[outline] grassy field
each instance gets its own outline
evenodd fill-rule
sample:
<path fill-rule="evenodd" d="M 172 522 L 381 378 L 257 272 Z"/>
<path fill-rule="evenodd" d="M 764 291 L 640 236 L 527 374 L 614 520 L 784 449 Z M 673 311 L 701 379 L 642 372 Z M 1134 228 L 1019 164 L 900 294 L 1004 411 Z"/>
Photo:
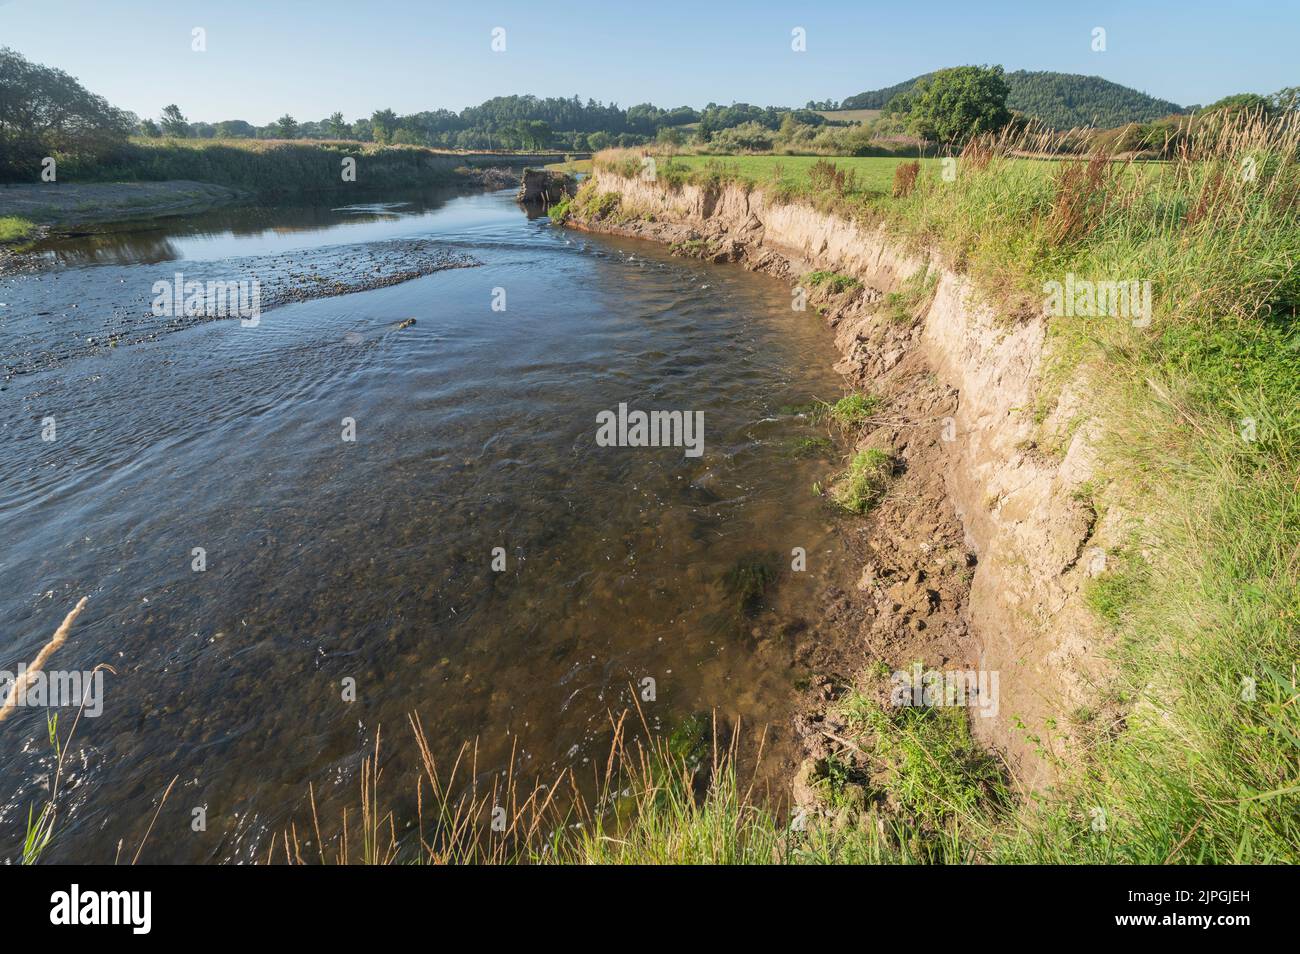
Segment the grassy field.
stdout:
<path fill-rule="evenodd" d="M 551 171 L 565 172 L 571 174 L 588 174 L 592 171 L 593 165 L 593 159 L 584 159 L 582 160 L 572 160 L 565 162 L 554 163 L 546 165 L 544 168 Z"/>
<path fill-rule="evenodd" d="M 728 178 L 747 181 L 755 184 L 778 181 L 794 193 L 806 194 L 813 190 L 808 171 L 825 157 L 811 156 L 701 156 L 676 156 L 669 161 L 673 165 L 679 164 L 692 171 L 719 169 Z M 863 195 L 886 194 L 891 190 L 896 167 L 909 159 L 878 157 L 837 157 L 828 159 L 840 169 L 851 171 L 855 177 L 855 187 L 852 191 Z M 939 170 L 941 159 L 922 159 L 922 167 Z"/>
<path fill-rule="evenodd" d="M 1288 118 L 1267 122 L 1240 114 L 1196 126 L 1176 160 L 1168 163 L 1046 162 L 1011 158 L 1025 143 L 985 141 L 962 156 L 950 181 L 924 161 L 915 180 L 894 194 L 895 159 L 834 159 L 835 175 L 813 159 L 692 157 L 659 161 L 660 182 L 715 184 L 728 180 L 779 184 L 776 196 L 881 225 L 905 244 L 934 249 L 964 269 L 1007 321 L 1043 307 L 1045 282 L 1073 275 L 1098 280 L 1152 282 L 1154 301 L 1149 324 L 1095 317 L 1051 318 L 1046 371 L 1033 419 L 1046 423 L 1065 382 L 1087 381 L 1088 410 L 1103 426 L 1099 466 L 1085 493 L 1096 513 L 1115 515 L 1118 529 L 1105 569 L 1085 590 L 1085 601 L 1106 631 L 1116 674 L 1105 701 L 1118 715 L 1075 714 L 1093 741 L 1062 768 L 1062 783 L 1052 795 L 1010 814 L 976 803 L 945 823 L 960 855 L 1004 861 L 1246 863 L 1300 861 L 1300 694 L 1295 675 L 1300 643 L 1300 129 Z M 1043 453 L 1062 454 L 1071 434 L 1042 431 L 1037 445 Z M 635 171 L 639 157 L 615 153 L 596 157 L 615 172 Z M 945 799 L 945 783 L 932 785 L 931 798 Z"/>
<path fill-rule="evenodd" d="M 855 110 L 813 111 L 827 120 L 844 121 L 859 123 L 864 123 L 875 119 L 883 112 L 878 109 L 859 109 Z"/>

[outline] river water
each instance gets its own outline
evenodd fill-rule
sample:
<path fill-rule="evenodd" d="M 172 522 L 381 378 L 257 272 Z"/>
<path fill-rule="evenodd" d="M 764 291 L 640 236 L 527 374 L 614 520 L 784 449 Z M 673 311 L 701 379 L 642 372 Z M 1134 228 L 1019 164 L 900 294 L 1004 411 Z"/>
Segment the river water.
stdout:
<path fill-rule="evenodd" d="M 826 435 L 799 408 L 841 394 L 830 333 L 813 312 L 793 312 L 785 284 L 738 269 L 676 258 L 655 245 L 571 233 L 525 215 L 504 192 L 343 207 L 226 210 L 45 243 L 35 269 L 0 281 L 0 668 L 31 660 L 81 595 L 90 603 L 50 667 L 78 671 L 109 663 L 100 716 L 81 720 L 61 773 L 63 802 L 48 860 L 104 862 L 133 854 L 172 778 L 177 779 L 141 857 L 149 861 L 247 861 L 265 856 L 269 838 L 307 811 L 310 785 L 325 829 L 344 807 L 357 810 L 360 765 L 383 726 L 386 797 L 401 811 L 413 807 L 415 755 L 406 716 L 417 713 L 440 761 L 476 741 L 479 776 L 500 772 L 515 752 L 516 774 L 542 778 L 604 760 L 611 717 L 639 696 L 652 730 L 667 733 L 701 712 L 769 728 L 769 745 L 778 764 L 798 679 L 791 637 L 817 616 L 817 595 L 839 576 L 835 521 L 810 489 L 834 464 L 799 444 Z M 0 858 L 18 856 L 29 807 L 46 798 L 54 767 L 44 709 L 25 708 L 0 728 Z M 175 277 L 258 276 L 271 304 L 257 320 L 175 321 L 153 315 L 154 283 Z M 599 447 L 596 415 L 619 406 L 704 413 L 703 454 L 675 447 Z M 738 581 L 770 574 L 767 592 L 747 595 Z M 807 550 L 807 571 L 791 570 L 793 547 Z M 58 728 L 66 736 L 75 710 L 63 709 Z"/>

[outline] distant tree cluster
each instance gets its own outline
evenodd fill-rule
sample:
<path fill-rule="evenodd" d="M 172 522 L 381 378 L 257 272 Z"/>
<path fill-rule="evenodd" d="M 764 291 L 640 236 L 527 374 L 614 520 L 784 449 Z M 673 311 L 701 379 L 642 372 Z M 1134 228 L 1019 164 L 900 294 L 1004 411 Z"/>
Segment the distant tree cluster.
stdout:
<path fill-rule="evenodd" d="M 1240 93 L 1225 97 L 1203 109 L 1203 113 L 1221 110 L 1236 112 L 1253 112 L 1265 116 L 1273 116 L 1289 111 L 1300 109 L 1300 87 L 1287 87 L 1267 96 L 1254 93 Z"/>
<path fill-rule="evenodd" d="M 727 106 L 711 103 L 702 111 L 685 106 L 667 109 L 646 103 L 624 108 L 590 99 L 541 98 L 529 95 L 496 97 L 458 112 L 444 109 L 401 115 L 387 108 L 348 123 L 339 111 L 320 121 L 297 121 L 287 114 L 275 122 L 260 127 L 238 119 L 212 123 L 187 121 L 176 106 L 168 106 L 159 119 L 140 122 L 140 135 L 203 138 L 334 138 L 468 150 L 538 150 L 595 151 L 613 146 L 635 146 L 655 141 L 680 145 L 692 137 L 707 142 L 717 133 L 755 125 L 773 133 L 790 120 L 806 126 L 848 125 L 826 119 L 813 110 L 755 106 L 743 103 Z M 754 135 L 741 132 L 732 139 L 754 142 Z"/>
<path fill-rule="evenodd" d="M 135 115 L 111 106 L 104 98 L 91 93 L 72 77 L 63 71 L 33 63 L 12 49 L 0 46 L 0 177 L 7 179 L 34 179 L 44 157 L 76 156 L 92 160 L 106 156 L 121 148 L 138 123 Z"/>
<path fill-rule="evenodd" d="M 626 108 L 589 99 L 543 98 L 528 95 L 497 97 L 458 112 L 444 109 L 401 115 L 387 108 L 349 123 L 339 111 L 322 120 L 298 122 L 289 114 L 263 127 L 238 119 L 212 123 L 187 121 L 176 107 L 168 106 L 159 121 L 147 120 L 140 124 L 141 135 L 204 138 L 332 138 L 461 149 L 562 149 L 578 151 L 642 144 L 660 137 L 663 132 L 700 122 L 701 113 L 689 107 L 665 109 L 646 103 Z M 736 117 L 732 125 L 745 121 Z"/>

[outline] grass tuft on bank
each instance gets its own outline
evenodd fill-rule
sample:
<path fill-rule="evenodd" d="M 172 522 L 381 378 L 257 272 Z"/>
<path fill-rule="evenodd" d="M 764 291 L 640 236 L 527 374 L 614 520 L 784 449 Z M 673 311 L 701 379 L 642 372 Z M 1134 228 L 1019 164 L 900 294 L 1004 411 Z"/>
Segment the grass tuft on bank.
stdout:
<path fill-rule="evenodd" d="M 20 242 L 36 230 L 35 224 L 29 220 L 18 216 L 1 216 L 0 221 L 0 244 Z"/>

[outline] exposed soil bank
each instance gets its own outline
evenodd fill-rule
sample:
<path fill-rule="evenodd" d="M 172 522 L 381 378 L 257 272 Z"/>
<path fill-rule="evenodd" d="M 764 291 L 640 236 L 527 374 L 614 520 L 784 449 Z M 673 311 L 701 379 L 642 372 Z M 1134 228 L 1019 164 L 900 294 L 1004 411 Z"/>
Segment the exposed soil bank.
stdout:
<path fill-rule="evenodd" d="M 1079 597 L 1085 578 L 1101 569 L 1089 556 L 1099 523 L 1080 488 L 1090 479 L 1094 456 L 1079 393 L 1067 391 L 1050 417 L 1034 420 L 1035 399 L 1043 368 L 1046 323 L 1038 316 L 1003 319 L 976 297 L 971 281 L 930 254 L 908 252 L 882 232 L 800 205 L 781 205 L 742 185 L 669 187 L 596 170 L 593 185 L 602 201 L 575 204 L 568 221 L 573 227 L 672 243 L 679 252 L 796 279 L 815 270 L 832 271 L 860 282 L 834 294 L 831 283 L 807 284 L 808 299 L 830 322 L 843 358 L 838 368 L 858 387 L 888 399 L 858 443 L 888 451 L 896 460 L 896 476 L 883 503 L 864 520 L 856 543 L 864 568 L 853 601 L 864 604 L 863 638 L 869 655 L 897 670 L 921 659 L 927 667 L 995 671 L 1000 681 L 995 716 L 970 715 L 976 737 L 1003 752 L 1017 781 L 1034 789 L 1048 784 L 1072 739 L 1069 713 L 1095 703 L 1102 672 L 1097 648 L 1102 636 Z M 815 713 L 799 728 L 814 755 L 836 727 Z M 820 647 L 828 673 L 860 647 Z M 833 677 L 813 688 L 827 700 L 836 694 Z M 1051 436 L 1059 452 L 1050 455 L 1037 449 L 1045 434 Z"/>

